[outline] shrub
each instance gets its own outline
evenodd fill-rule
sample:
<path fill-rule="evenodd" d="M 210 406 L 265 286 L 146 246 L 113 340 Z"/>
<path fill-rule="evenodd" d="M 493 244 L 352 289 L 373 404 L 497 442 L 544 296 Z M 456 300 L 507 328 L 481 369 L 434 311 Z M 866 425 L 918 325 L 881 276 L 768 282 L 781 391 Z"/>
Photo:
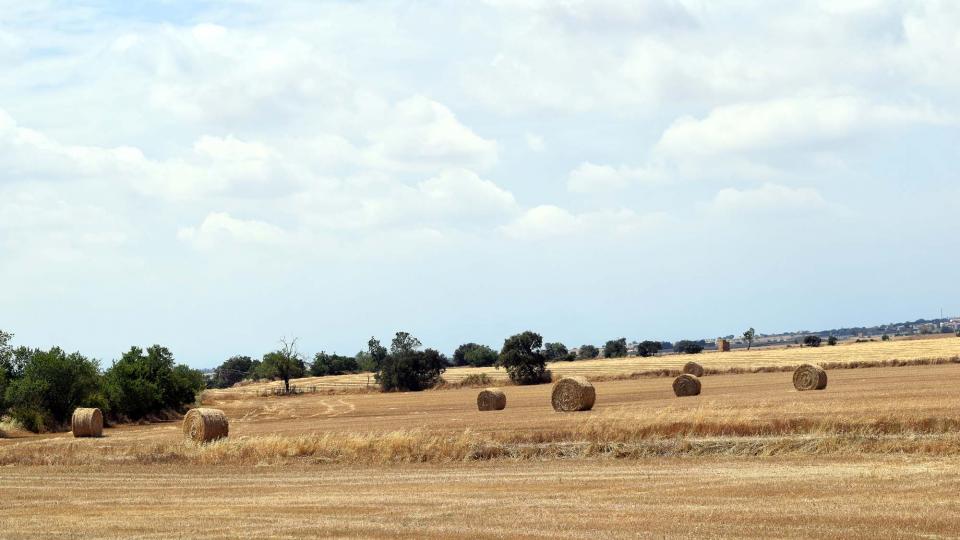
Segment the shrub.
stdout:
<path fill-rule="evenodd" d="M 421 342 L 406 332 L 397 332 L 388 354 L 375 338 L 370 340 L 370 354 L 379 360 L 379 370 L 375 376 L 383 391 L 419 391 L 436 385 L 448 364 L 446 357 L 434 349 L 420 350 Z"/>
<path fill-rule="evenodd" d="M 547 361 L 553 362 L 554 361 L 572 361 L 577 357 L 570 353 L 566 346 L 562 343 L 556 342 L 558 343 L 546 343 L 544 346 L 544 355 Z"/>
<path fill-rule="evenodd" d="M 702 352 L 704 348 L 703 342 L 688 340 L 681 340 L 674 343 L 673 348 L 674 352 L 681 354 L 697 354 Z"/>
<path fill-rule="evenodd" d="M 169 409 L 179 410 L 185 405 L 195 402 L 197 393 L 204 389 L 204 381 L 202 373 L 182 365 L 175 366 L 172 353 L 165 347 L 154 345 L 145 351 L 138 347 L 133 347 L 121 356 L 105 374 L 105 388 L 111 411 L 135 420 Z"/>
<path fill-rule="evenodd" d="M 829 346 L 833 346 L 837 345 L 838 341 L 836 337 L 832 335 L 828 337 L 827 343 Z"/>
<path fill-rule="evenodd" d="M 593 359 L 599 357 L 599 349 L 592 345 L 582 345 L 579 350 L 578 357 L 581 359 Z"/>
<path fill-rule="evenodd" d="M 470 365 L 474 367 L 482 367 L 491 366 L 496 363 L 497 355 L 496 351 L 487 346 L 474 343 L 468 343 L 459 346 L 454 353 L 453 358 L 453 364 L 459 366 Z"/>
<path fill-rule="evenodd" d="M 604 358 L 615 358 L 627 356 L 628 352 L 625 338 L 621 338 L 607 341 L 604 347 Z"/>
<path fill-rule="evenodd" d="M 812 335 L 808 335 L 803 338 L 803 344 L 809 347 L 820 347 L 822 340 L 820 336 Z"/>
<path fill-rule="evenodd" d="M 310 368 L 310 374 L 313 376 L 319 376 L 336 375 L 359 372 L 360 370 L 356 358 L 334 354 L 329 354 L 322 352 L 316 354 Z"/>
<path fill-rule="evenodd" d="M 546 359 L 541 349 L 543 341 L 540 335 L 530 330 L 506 339 L 497 362 L 497 366 L 505 368 L 511 380 L 517 384 L 538 384 L 550 381 L 550 373 L 546 370 L 545 363 Z"/>
<path fill-rule="evenodd" d="M 10 383 L 5 393 L 5 400 L 9 407 L 11 416 L 30 431 L 57 430 L 67 423 L 76 407 L 87 406 L 106 408 L 107 404 L 102 394 L 101 377 L 97 362 L 86 358 L 78 353 L 67 354 L 55 346 L 48 351 L 24 349 L 18 351 L 22 363 L 22 374 Z"/>
<path fill-rule="evenodd" d="M 658 354 L 662 349 L 662 343 L 655 341 L 645 340 L 638 344 L 638 355 L 642 357 L 649 357 Z"/>
<path fill-rule="evenodd" d="M 212 383 L 212 387 L 217 388 L 228 388 L 248 377 L 252 374 L 255 361 L 248 356 L 233 356 L 221 364 L 215 371 Z"/>
<path fill-rule="evenodd" d="M 888 341 L 891 339 L 889 335 L 885 334 L 883 334 L 881 338 L 882 341 Z"/>

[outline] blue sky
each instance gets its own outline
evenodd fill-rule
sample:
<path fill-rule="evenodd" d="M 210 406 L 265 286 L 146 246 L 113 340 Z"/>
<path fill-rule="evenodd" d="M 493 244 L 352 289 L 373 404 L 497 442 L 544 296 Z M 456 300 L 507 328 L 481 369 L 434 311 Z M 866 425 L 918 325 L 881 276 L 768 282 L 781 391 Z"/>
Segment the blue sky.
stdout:
<path fill-rule="evenodd" d="M 77 349 L 108 362 L 132 344 L 165 343 L 183 363 L 210 368 L 233 354 L 261 355 L 285 336 L 299 336 L 303 351 L 357 352 L 371 335 L 386 339 L 401 329 L 448 353 L 467 340 L 499 346 L 506 336 L 529 328 L 572 346 L 619 337 L 674 340 L 739 333 L 751 325 L 761 332 L 839 327 L 960 313 L 957 224 L 960 195 L 956 164 L 960 142 L 960 4 L 945 1 L 865 0 L 777 3 L 743 0 L 392 2 L 0 2 L 0 327 L 17 334 L 17 343 Z"/>

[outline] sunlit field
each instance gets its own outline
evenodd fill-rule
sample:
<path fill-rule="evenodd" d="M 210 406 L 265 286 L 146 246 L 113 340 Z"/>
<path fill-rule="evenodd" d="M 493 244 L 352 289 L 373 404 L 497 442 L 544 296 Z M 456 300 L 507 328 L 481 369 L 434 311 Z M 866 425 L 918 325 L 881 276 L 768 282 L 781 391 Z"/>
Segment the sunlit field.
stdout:
<path fill-rule="evenodd" d="M 960 356 L 960 338 L 951 335 L 919 339 L 843 343 L 836 346 L 804 347 L 767 347 L 750 350 L 737 350 L 725 353 L 707 352 L 695 355 L 665 355 L 653 357 L 631 357 L 616 359 L 601 359 L 551 363 L 548 367 L 556 378 L 572 375 L 582 375 L 590 379 L 613 378 L 666 370 L 680 371 L 684 363 L 692 360 L 701 364 L 709 371 L 749 370 L 771 368 L 788 368 L 803 363 L 831 363 L 849 364 L 858 362 L 869 363 L 897 360 L 945 359 Z M 363 374 L 306 378 L 293 381 L 294 385 L 307 389 L 365 389 L 377 386 L 373 374 Z M 459 367 L 448 369 L 443 376 L 445 381 L 456 384 L 471 375 L 484 375 L 496 381 L 506 379 L 505 372 L 492 367 L 484 368 Z M 246 391 L 254 393 L 279 386 L 279 382 L 247 385 Z"/>
<path fill-rule="evenodd" d="M 68 434 L 37 435 L 16 431 L 0 441 L 0 529 L 5 537 L 298 537 L 311 536 L 445 538 L 556 536 L 565 538 L 731 536 L 808 538 L 834 535 L 854 538 L 950 536 L 960 518 L 960 396 L 955 389 L 960 373 L 958 362 L 829 370 L 829 386 L 823 391 L 796 392 L 789 371 L 736 372 L 704 376 L 699 397 L 675 398 L 669 377 L 605 378 L 609 373 L 630 373 L 648 359 L 582 362 L 596 373 L 597 404 L 589 412 L 557 413 L 550 406 L 551 385 L 504 386 L 508 406 L 502 411 L 478 412 L 475 388 L 448 388 L 415 393 L 387 393 L 332 390 L 288 396 L 261 396 L 246 386 L 205 394 L 204 405 L 224 410 L 230 420 L 230 438 L 205 445 L 183 440 L 178 421 L 108 427 L 101 438 L 76 439 Z M 708 367 L 750 368 L 812 361 L 839 362 L 931 359 L 957 353 L 958 338 L 704 355 L 697 356 Z M 689 357 L 663 357 L 650 360 L 671 369 Z"/>

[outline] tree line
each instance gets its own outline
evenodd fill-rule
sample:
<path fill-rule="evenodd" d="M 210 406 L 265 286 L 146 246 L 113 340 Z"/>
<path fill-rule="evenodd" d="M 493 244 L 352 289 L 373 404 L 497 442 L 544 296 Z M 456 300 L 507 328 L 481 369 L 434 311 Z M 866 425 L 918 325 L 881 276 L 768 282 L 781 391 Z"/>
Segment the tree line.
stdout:
<path fill-rule="evenodd" d="M 89 358 L 77 352 L 69 353 L 56 346 L 47 350 L 22 346 L 14 348 L 11 344 L 12 334 L 0 330 L 0 416 L 8 416 L 30 431 L 54 431 L 66 428 L 74 409 L 78 407 L 99 407 L 110 421 L 127 421 L 179 412 L 184 406 L 195 402 L 197 393 L 204 388 L 204 377 L 200 371 L 175 363 L 173 354 L 163 346 L 155 345 L 145 349 L 134 346 L 124 353 L 108 369 L 102 370 L 98 360 Z"/>

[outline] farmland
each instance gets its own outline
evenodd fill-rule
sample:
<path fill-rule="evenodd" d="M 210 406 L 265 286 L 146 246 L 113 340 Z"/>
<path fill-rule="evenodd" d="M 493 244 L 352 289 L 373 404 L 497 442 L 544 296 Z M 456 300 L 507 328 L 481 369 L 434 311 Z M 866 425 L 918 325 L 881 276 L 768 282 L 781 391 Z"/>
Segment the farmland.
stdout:
<path fill-rule="evenodd" d="M 705 368 L 716 371 L 744 370 L 791 367 L 803 363 L 828 363 L 879 362 L 886 361 L 948 358 L 960 355 L 960 340 L 953 336 L 855 343 L 851 342 L 832 347 L 822 346 L 817 348 L 783 347 L 758 348 L 750 351 L 740 350 L 725 353 L 707 352 L 697 355 L 667 355 L 651 357 L 634 357 L 549 363 L 548 367 L 555 377 L 578 375 L 592 379 L 615 378 L 662 370 L 679 370 L 684 363 L 692 359 L 702 364 Z M 294 384 L 301 387 L 317 387 L 323 389 L 360 389 L 372 387 L 376 384 L 372 374 L 356 374 L 298 379 Z M 448 382 L 457 383 L 472 375 L 484 375 L 496 381 L 506 379 L 506 373 L 493 367 L 458 367 L 447 370 L 442 377 Z M 248 385 L 245 390 L 255 394 L 267 388 L 280 387 L 278 382 Z"/>
<path fill-rule="evenodd" d="M 14 434 L 0 441 L 0 500 L 5 501 L 0 526 L 9 536 L 160 537 L 176 536 L 246 537 L 360 536 L 457 537 L 551 536 L 572 538 L 649 536 L 912 537 L 953 535 L 960 516 L 960 395 L 954 389 L 960 373 L 959 363 L 830 370 L 827 390 L 797 393 L 786 370 L 705 375 L 700 396 L 677 399 L 670 390 L 670 377 L 607 378 L 603 361 L 571 363 L 595 367 L 597 402 L 590 412 L 557 414 L 550 407 L 550 385 L 506 386 L 507 406 L 503 411 L 477 412 L 475 387 L 408 393 L 330 391 L 288 396 L 261 396 L 246 386 L 207 393 L 204 404 L 224 410 L 230 419 L 230 439 L 204 446 L 182 441 L 178 422 L 113 426 L 99 439 L 75 439 L 66 434 Z M 940 339 L 697 356 L 706 367 L 726 366 L 749 368 L 788 363 L 937 358 L 956 354 L 960 340 Z M 632 364 L 625 373 L 649 359 L 607 360 L 606 364 Z M 677 363 L 690 357 L 663 357 L 651 361 Z M 749 364 L 741 355 L 766 356 Z"/>

